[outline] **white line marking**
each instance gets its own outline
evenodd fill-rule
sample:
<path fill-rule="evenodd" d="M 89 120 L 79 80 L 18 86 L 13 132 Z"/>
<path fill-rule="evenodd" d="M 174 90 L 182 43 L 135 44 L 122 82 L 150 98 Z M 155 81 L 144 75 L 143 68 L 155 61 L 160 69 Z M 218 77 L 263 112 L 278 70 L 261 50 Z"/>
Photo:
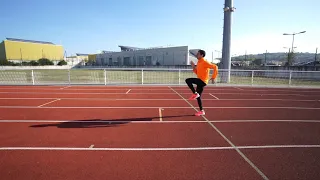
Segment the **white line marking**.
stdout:
<path fill-rule="evenodd" d="M 266 145 L 262 146 L 237 146 L 237 148 L 242 149 L 262 149 L 277 148 L 320 148 L 320 145 Z"/>
<path fill-rule="evenodd" d="M 210 93 L 208 94 L 213 97 L 218 100 L 219 100 L 219 98 Z"/>
<path fill-rule="evenodd" d="M 231 147 L 233 146 L 212 147 L 184 147 L 162 148 L 151 148 L 153 147 L 147 148 L 95 148 L 90 146 L 89 148 L 73 147 L 0 147 L 0 151 L 4 151 L 25 150 L 33 150 L 54 151 L 193 151 L 214 150 L 227 150 L 248 149 L 261 149 L 282 148 L 320 148 L 320 145 L 267 145 L 263 146 L 239 146 Z"/>
<path fill-rule="evenodd" d="M 268 177 L 252 162 L 232 143 L 219 129 L 204 116 L 202 116 L 203 119 L 208 122 L 208 123 L 214 130 L 220 134 L 220 136 L 224 138 L 228 143 L 229 144 L 235 149 L 238 153 L 247 163 L 251 165 L 251 167 L 257 171 L 257 172 L 263 179 L 268 180 Z M 172 88 L 170 86 L 169 88 L 183 99 L 184 99 L 186 103 L 190 105 L 196 112 L 198 110 L 189 102 L 180 94 Z"/>
<path fill-rule="evenodd" d="M 218 123 L 243 123 L 252 122 L 256 123 L 271 122 L 282 122 L 303 123 L 320 123 L 320 120 L 214 120 L 216 121 L 211 121 L 209 122 Z"/>
<path fill-rule="evenodd" d="M 105 101 L 109 100 L 126 101 L 131 101 L 129 100 L 136 101 L 151 101 L 149 100 L 156 101 L 166 101 L 170 100 L 177 101 L 182 101 L 184 100 L 180 98 L 178 99 L 151 99 L 147 98 L 143 99 L 130 99 L 121 98 L 123 99 L 111 98 L 63 98 L 59 97 L 45 98 L 31 98 L 17 97 L 15 98 L 0 98 L 0 100 L 19 100 L 23 99 L 28 100 L 41 100 L 43 99 L 48 100 L 52 99 L 71 100 L 94 100 Z M 316 102 L 320 101 L 320 100 L 308 100 L 290 99 L 219 99 L 221 101 L 285 101 L 304 102 Z M 216 101 L 217 99 L 201 99 L 204 101 Z"/>
<path fill-rule="evenodd" d="M 45 103 L 36 107 L 40 108 L 44 106 L 52 103 L 60 100 L 61 99 L 57 99 L 53 100 L 47 103 Z"/>
<path fill-rule="evenodd" d="M 60 88 L 60 90 L 66 89 L 71 87 L 72 86 L 68 86 Z"/>
<path fill-rule="evenodd" d="M 8 108 L 27 109 L 40 109 L 38 108 L 47 109 L 157 109 L 161 107 L 124 107 L 126 106 L 120 107 L 115 107 L 99 106 L 95 107 L 89 106 L 88 107 L 82 106 L 77 107 L 75 106 L 68 106 L 50 107 L 41 105 L 41 107 L 37 106 L 0 106 L 0 108 Z M 278 106 L 280 107 L 206 107 L 206 109 L 287 109 L 306 110 L 319 110 L 320 108 L 320 107 L 282 107 Z M 163 107 L 161 108 L 170 109 L 189 109 L 192 107 Z M 57 99 L 56 101 L 60 100 L 61 99 Z"/>
<path fill-rule="evenodd" d="M 244 90 L 243 89 L 236 87 L 233 88 L 240 90 Z"/>
<path fill-rule="evenodd" d="M 219 94 L 221 95 L 225 94 L 230 95 L 241 95 L 258 96 L 298 96 L 305 97 L 320 96 L 320 95 L 315 95 L 297 94 L 261 94 L 243 93 L 225 93 L 215 92 L 215 94 Z M 78 95 L 83 94 L 120 94 L 120 95 L 124 93 L 85 93 L 77 92 L 73 93 L 65 92 L 36 92 L 36 94 L 74 94 Z M 35 92 L 0 92 L 0 94 L 35 94 Z M 162 92 L 156 93 L 140 92 L 138 93 L 129 93 L 132 94 L 149 94 L 149 95 L 153 94 L 157 95 L 166 94 L 173 94 L 171 93 L 160 93 Z M 179 93 L 182 94 L 191 94 L 189 93 Z"/>
<path fill-rule="evenodd" d="M 132 90 L 130 89 L 125 93 L 127 94 Z"/>
<path fill-rule="evenodd" d="M 111 121 L 98 120 L 94 121 L 90 120 L 79 121 L 75 120 L 0 120 L 0 123 L 66 123 L 70 122 L 75 123 L 89 123 L 87 122 L 96 123 L 144 123 L 149 124 L 168 123 L 208 123 L 205 121 L 194 120 L 188 121 L 119 121 L 115 120 Z M 303 123 L 320 123 L 320 120 L 210 120 L 210 122 L 215 123 L 249 123 L 247 122 L 255 123 L 274 122 Z"/>
<path fill-rule="evenodd" d="M 88 148 L 94 148 L 94 145 L 92 145 Z"/>
<path fill-rule="evenodd" d="M 231 146 L 229 147 L 200 147 L 180 148 L 81 148 L 61 147 L 0 147 L 0 150 L 51 150 L 55 150 L 64 151 L 62 150 L 71 151 L 91 151 L 89 150 L 98 151 L 191 151 L 210 150 L 224 150 L 233 149 Z"/>
<path fill-rule="evenodd" d="M 70 122 L 75 123 L 89 123 L 87 122 L 94 123 L 104 123 L 108 124 L 113 123 L 142 123 L 150 124 L 167 123 L 190 123 L 207 122 L 205 121 L 116 121 L 118 120 L 108 121 L 99 120 L 95 121 L 87 120 L 82 121 L 66 120 L 0 120 L 0 123 L 66 123 Z"/>
<path fill-rule="evenodd" d="M 94 86 L 96 85 L 90 86 L 77 86 L 75 84 L 71 90 L 77 91 L 86 90 L 113 90 L 126 89 L 130 88 L 134 90 L 148 91 L 153 90 L 163 90 L 163 91 L 167 90 L 167 86 L 146 86 L 148 85 L 140 86 L 108 86 L 108 89 L 104 86 Z M 269 91 L 290 92 L 299 92 L 297 93 L 311 92 L 315 93 L 320 92 L 320 91 L 319 87 L 318 89 L 292 88 L 283 89 L 282 87 L 281 89 L 275 88 L 265 87 L 257 88 L 253 88 L 250 86 L 246 87 L 244 87 L 246 88 L 241 90 L 246 91 Z M 240 90 L 242 88 L 231 86 L 227 86 L 229 87 L 221 88 L 224 86 L 218 86 L 212 87 L 214 86 L 209 86 L 205 88 L 208 90 L 219 91 L 223 91 L 227 90 L 231 91 L 235 89 L 239 89 Z M 33 90 L 31 89 L 44 90 L 56 90 L 56 86 L 48 86 L 47 88 L 39 86 L 31 86 L 25 87 L 27 86 L 22 86 L 23 89 L 28 89 Z M 179 86 L 175 87 L 181 91 L 190 91 L 189 89 Z M 12 89 L 16 90 L 18 88 L 14 88 L 8 87 L 9 88 L 4 87 L 0 87 L 0 90 L 8 90 Z M 90 87 L 91 88 L 86 88 L 86 87 Z M 99 88 L 94 88 L 94 87 L 98 87 Z M 62 88 L 64 87 L 59 86 Z"/>
<path fill-rule="evenodd" d="M 162 108 L 159 108 L 159 117 L 160 121 L 163 121 L 162 116 Z"/>

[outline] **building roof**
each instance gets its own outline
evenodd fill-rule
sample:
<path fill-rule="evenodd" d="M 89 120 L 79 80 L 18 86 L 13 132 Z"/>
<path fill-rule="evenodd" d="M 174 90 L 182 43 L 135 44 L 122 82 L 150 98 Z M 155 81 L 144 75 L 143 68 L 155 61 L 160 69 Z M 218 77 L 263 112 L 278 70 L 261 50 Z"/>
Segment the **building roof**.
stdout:
<path fill-rule="evenodd" d="M 76 53 L 77 56 L 88 56 L 89 54 Z"/>
<path fill-rule="evenodd" d="M 21 39 L 11 38 L 7 38 L 5 39 L 9 41 L 24 42 L 34 43 L 45 44 L 49 44 L 53 45 L 55 44 L 51 42 L 39 41 L 29 40 Z"/>
<path fill-rule="evenodd" d="M 121 49 L 121 51 L 130 51 L 141 50 L 144 48 L 139 48 L 135 47 L 125 46 L 119 45 L 119 46 Z"/>

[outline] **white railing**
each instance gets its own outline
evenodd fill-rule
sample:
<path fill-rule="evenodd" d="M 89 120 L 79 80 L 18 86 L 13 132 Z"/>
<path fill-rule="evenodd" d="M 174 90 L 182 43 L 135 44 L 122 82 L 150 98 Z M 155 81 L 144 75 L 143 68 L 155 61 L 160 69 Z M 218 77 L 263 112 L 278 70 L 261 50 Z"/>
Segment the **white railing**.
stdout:
<path fill-rule="evenodd" d="M 48 85 L 65 84 L 69 85 L 76 84 L 99 85 L 122 84 L 138 84 L 149 85 L 147 84 L 179 85 L 184 84 L 184 79 L 191 77 L 196 77 L 194 73 L 189 69 L 179 69 L 139 68 L 117 68 L 107 69 L 97 68 L 95 69 L 50 69 L 44 70 L 38 69 L 28 70 L 30 69 L 18 70 L 0 70 L 0 85 Z M 230 82 L 227 84 L 236 85 L 249 85 L 278 86 L 309 86 L 320 87 L 320 71 L 283 71 L 261 70 L 231 70 L 230 72 L 226 70 L 219 70 L 219 75 L 216 83 L 227 85 L 220 80 L 229 73 L 230 75 Z"/>

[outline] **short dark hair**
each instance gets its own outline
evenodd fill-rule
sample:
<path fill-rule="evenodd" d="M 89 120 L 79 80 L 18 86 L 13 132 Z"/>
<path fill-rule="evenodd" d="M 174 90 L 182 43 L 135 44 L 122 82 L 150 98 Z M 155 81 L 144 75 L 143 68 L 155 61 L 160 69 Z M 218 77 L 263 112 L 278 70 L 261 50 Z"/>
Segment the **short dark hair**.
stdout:
<path fill-rule="evenodd" d="M 204 50 L 199 50 L 198 52 L 204 57 L 205 57 L 206 53 Z"/>

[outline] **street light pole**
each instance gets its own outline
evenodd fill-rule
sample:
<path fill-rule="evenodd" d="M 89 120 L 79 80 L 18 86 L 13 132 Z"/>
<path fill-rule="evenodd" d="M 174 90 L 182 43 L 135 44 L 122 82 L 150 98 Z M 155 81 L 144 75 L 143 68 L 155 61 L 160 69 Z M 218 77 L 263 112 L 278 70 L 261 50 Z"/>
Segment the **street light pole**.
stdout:
<path fill-rule="evenodd" d="M 298 33 L 290 33 L 292 34 L 288 33 L 284 33 L 283 35 L 292 35 L 293 36 L 292 41 L 292 45 L 291 49 L 293 53 L 294 49 L 294 45 L 295 35 L 306 33 L 306 31 L 302 31 Z"/>
<path fill-rule="evenodd" d="M 315 58 L 314 65 L 315 67 L 317 63 L 317 56 L 318 48 L 316 48 Z"/>
<path fill-rule="evenodd" d="M 267 64 L 267 51 L 266 49 L 265 58 L 265 67 Z"/>

